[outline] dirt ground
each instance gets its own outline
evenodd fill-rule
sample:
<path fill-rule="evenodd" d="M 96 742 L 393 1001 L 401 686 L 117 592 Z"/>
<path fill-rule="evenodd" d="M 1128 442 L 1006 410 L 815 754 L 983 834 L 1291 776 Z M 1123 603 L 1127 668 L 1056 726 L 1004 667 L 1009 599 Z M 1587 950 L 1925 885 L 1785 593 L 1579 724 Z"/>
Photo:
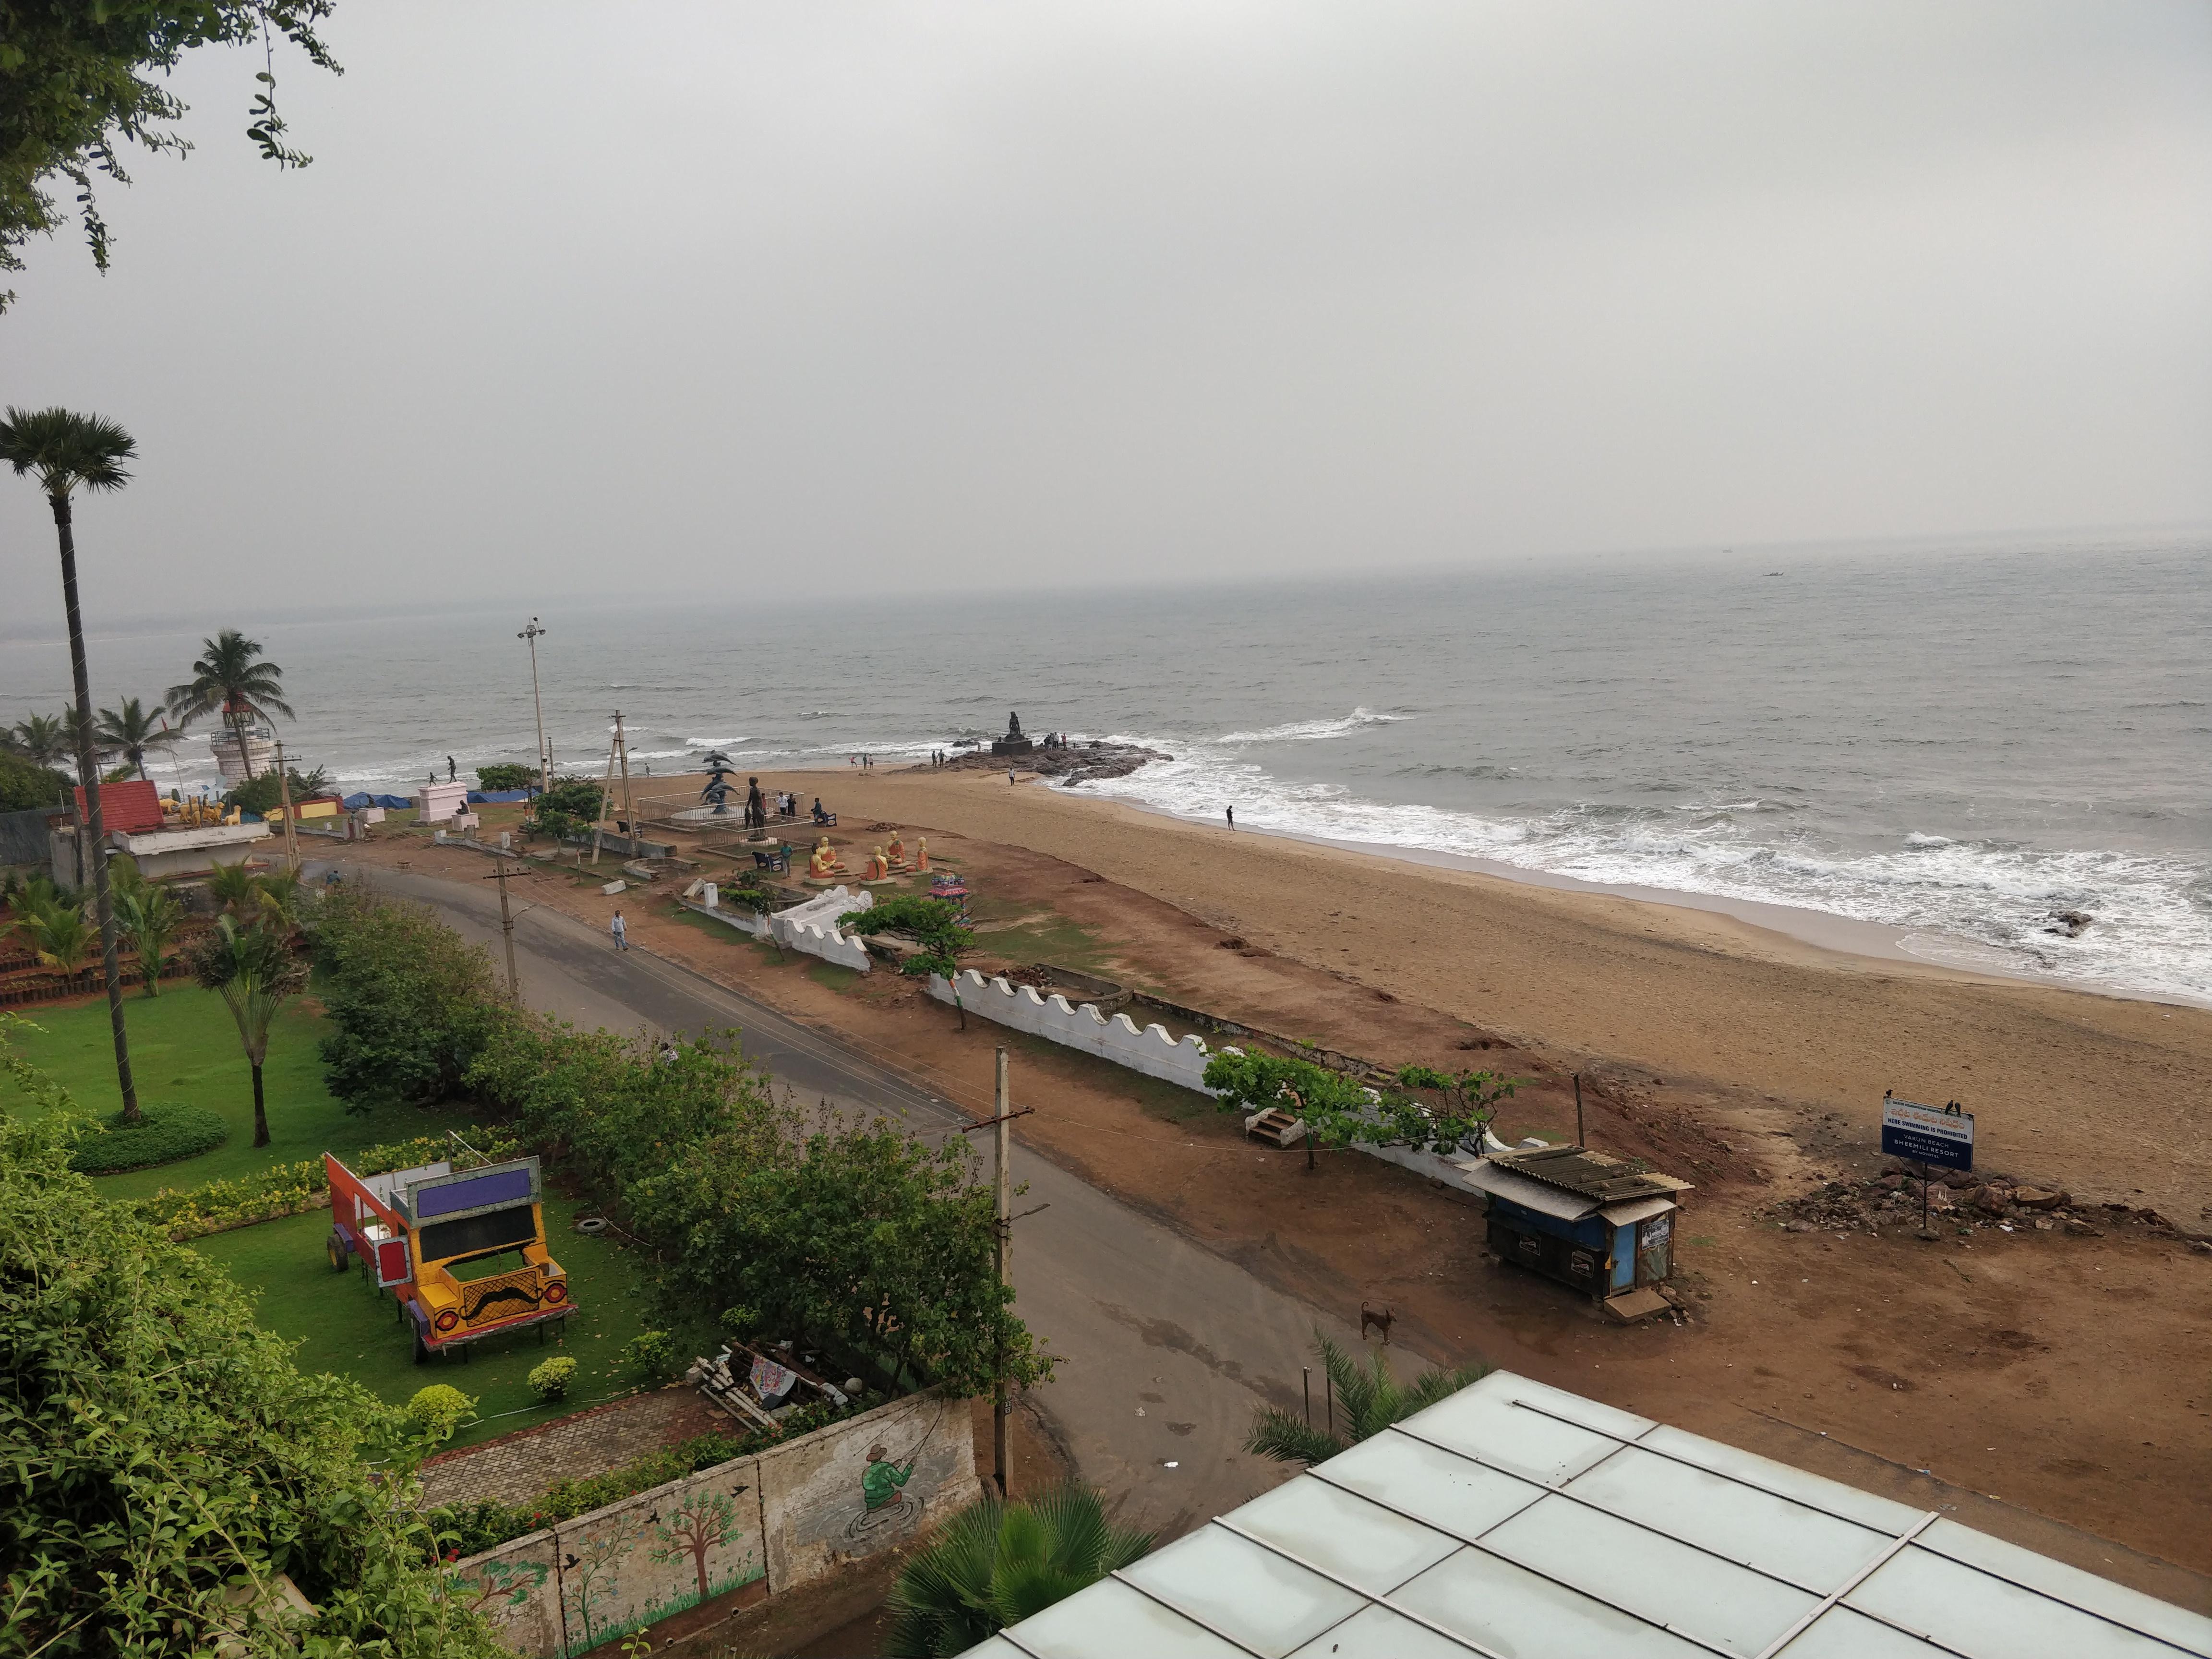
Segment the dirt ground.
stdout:
<path fill-rule="evenodd" d="M 1741 1444 L 1747 1413 L 2058 1520 L 2202 1572 L 2212 1557 L 2212 1255 L 2167 1230 L 2117 1226 L 2094 1238 L 2027 1231 L 1922 1242 L 1909 1227 L 1883 1233 L 1784 1231 L 1769 1208 L 1834 1176 L 1880 1168 L 1871 1133 L 1819 1078 L 1794 1093 L 1775 1067 L 1728 1083 L 1732 1054 L 1799 1039 L 1744 1030 L 1690 1066 L 1678 1032 L 1656 1059 L 1635 1053 L 1633 1018 L 1602 1007 L 1547 1036 L 1528 1017 L 1494 1030 L 1447 1011 L 1462 1002 L 1449 984 L 1422 998 L 1419 973 L 1298 960 L 1244 917 L 1204 916 L 1050 854 L 908 821 L 975 888 L 981 968 L 1046 960 L 1104 973 L 1157 994 L 1381 1060 L 1486 1066 L 1529 1081 L 1501 1115 L 1501 1133 L 1574 1137 L 1573 1068 L 1581 1069 L 1587 1141 L 1692 1182 L 1675 1238 L 1688 1317 L 1620 1328 L 1561 1288 L 1488 1258 L 1477 1209 L 1426 1182 L 1358 1152 L 1326 1153 L 1312 1175 L 1303 1155 L 1249 1144 L 1203 1098 L 971 1018 L 967 1033 L 914 982 L 879 972 L 865 977 L 758 945 L 635 890 L 622 899 L 634 941 L 839 1035 L 981 1115 L 988 1112 L 993 1048 L 1012 1049 L 1024 1142 L 1276 1285 L 1354 1318 L 1362 1300 L 1395 1310 L 1395 1344 L 1437 1362 L 1480 1359 Z M 842 776 L 794 774 L 762 782 L 848 798 L 836 842 L 854 867 L 881 840 Z M 483 874 L 483 857 L 398 836 L 362 849 L 367 862 L 404 856 L 425 873 Z M 2073 1023 L 2089 1043 L 2113 1043 L 2166 1011 L 2076 997 L 2100 1008 Z M 601 925 L 615 902 L 566 877 L 533 879 L 531 896 Z M 2093 1192 L 2118 1165 L 2107 1145 L 2086 1178 L 2053 1156 L 2016 1172 Z M 1661 937 L 1654 950 L 1726 956 L 1707 916 Z M 1938 1006 L 1974 988 L 1932 974 L 1905 981 Z M 2142 1044 L 2142 1064 L 2170 1073 L 2178 1061 Z M 1479 975 L 1483 988 L 1511 981 L 1502 968 Z M 1832 995 L 1869 995 L 1841 975 Z"/>

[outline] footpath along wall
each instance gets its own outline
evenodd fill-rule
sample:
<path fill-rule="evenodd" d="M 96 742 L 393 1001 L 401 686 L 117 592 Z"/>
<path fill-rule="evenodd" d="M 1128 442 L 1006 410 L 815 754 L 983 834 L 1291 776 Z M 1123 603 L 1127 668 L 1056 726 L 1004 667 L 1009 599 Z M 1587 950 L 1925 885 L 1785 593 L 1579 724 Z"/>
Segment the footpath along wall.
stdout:
<path fill-rule="evenodd" d="M 803 1585 L 933 1527 L 979 1498 L 969 1402 L 927 1394 L 909 1397 L 777 1446 L 646 1492 L 454 1564 L 450 1575 L 457 1594 L 490 1619 L 501 1641 L 528 1659 L 568 1659 L 735 1590 L 739 1606 Z"/>

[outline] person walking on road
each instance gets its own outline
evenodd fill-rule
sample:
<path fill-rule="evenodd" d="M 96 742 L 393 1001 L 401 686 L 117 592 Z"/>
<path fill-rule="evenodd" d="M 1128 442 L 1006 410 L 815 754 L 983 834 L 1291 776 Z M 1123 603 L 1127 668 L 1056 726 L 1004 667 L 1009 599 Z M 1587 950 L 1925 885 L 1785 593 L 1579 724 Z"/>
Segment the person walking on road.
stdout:
<path fill-rule="evenodd" d="M 614 911 L 611 924 L 611 931 L 615 948 L 619 951 L 628 951 L 626 924 L 622 913 L 618 908 Z"/>

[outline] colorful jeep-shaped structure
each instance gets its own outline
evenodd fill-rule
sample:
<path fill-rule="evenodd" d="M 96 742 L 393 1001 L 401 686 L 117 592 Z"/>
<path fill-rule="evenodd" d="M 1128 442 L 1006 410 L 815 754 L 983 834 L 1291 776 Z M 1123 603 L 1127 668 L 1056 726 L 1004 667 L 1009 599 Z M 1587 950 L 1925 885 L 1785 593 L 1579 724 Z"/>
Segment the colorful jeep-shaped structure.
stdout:
<path fill-rule="evenodd" d="M 495 1332 L 538 1325 L 565 1318 L 574 1311 L 565 1272 L 546 1249 L 542 1214 L 540 1167 L 534 1156 L 459 1172 L 443 1162 L 370 1177 L 357 1176 L 333 1155 L 325 1154 L 333 1218 L 325 1251 L 334 1271 L 359 1260 L 379 1287 L 394 1291 L 402 1318 L 412 1320 L 416 1363 L 449 1348 L 461 1347 Z M 520 1265 L 500 1267 L 496 1259 L 518 1253 Z"/>

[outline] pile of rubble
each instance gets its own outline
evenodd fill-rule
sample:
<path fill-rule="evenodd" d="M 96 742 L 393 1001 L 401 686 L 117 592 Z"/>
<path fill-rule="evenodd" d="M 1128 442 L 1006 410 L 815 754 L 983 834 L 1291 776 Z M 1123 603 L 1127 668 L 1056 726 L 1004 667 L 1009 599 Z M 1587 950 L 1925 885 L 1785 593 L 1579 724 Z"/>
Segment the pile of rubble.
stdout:
<path fill-rule="evenodd" d="M 1954 1172 L 1931 1177 L 1926 1193 L 1929 1224 L 1961 1233 L 1988 1229 L 2002 1232 L 2053 1231 L 2094 1238 L 2115 1227 L 2140 1228 L 2161 1237 L 2182 1237 L 2178 1229 L 2154 1210 L 2116 1203 L 2081 1203 L 2058 1185 L 1986 1172 Z M 1865 1179 L 1832 1180 L 1804 1194 L 1774 1206 L 1767 1212 L 1790 1231 L 1917 1229 L 1922 1215 L 1922 1182 L 1902 1164 L 1893 1163 Z"/>

